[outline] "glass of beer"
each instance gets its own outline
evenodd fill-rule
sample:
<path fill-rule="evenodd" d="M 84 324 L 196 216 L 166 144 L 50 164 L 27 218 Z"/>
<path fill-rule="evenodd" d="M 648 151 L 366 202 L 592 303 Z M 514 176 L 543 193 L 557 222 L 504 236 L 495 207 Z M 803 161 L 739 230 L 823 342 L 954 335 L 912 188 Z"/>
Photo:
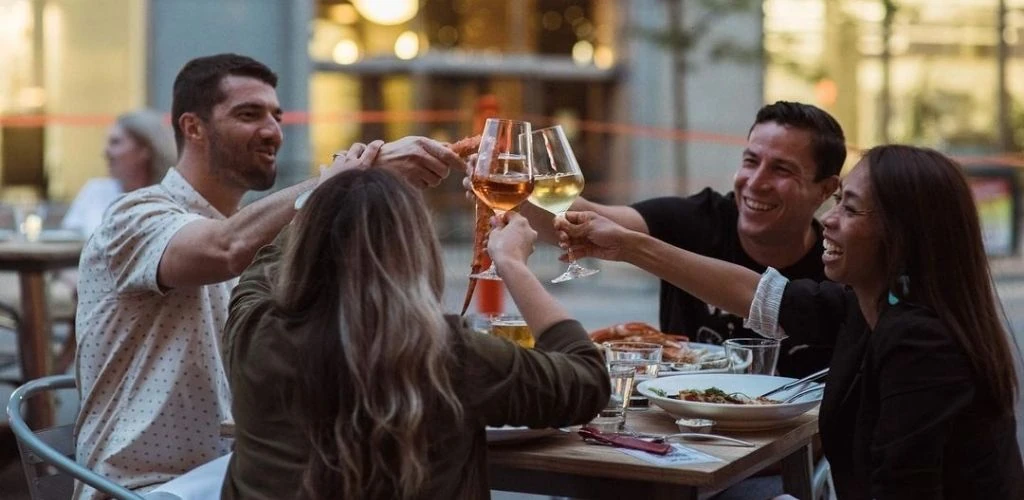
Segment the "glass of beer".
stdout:
<path fill-rule="evenodd" d="M 561 216 L 565 213 L 580 194 L 584 186 L 584 177 L 561 125 L 533 131 L 532 148 L 533 146 L 532 162 L 534 174 L 534 188 L 528 199 L 531 203 L 552 213 L 557 217 Z M 586 268 L 578 264 L 573 256 L 571 248 L 566 248 L 570 262 L 567 270 L 557 277 L 551 280 L 553 284 L 596 274 L 598 270 Z"/>
<path fill-rule="evenodd" d="M 530 329 L 523 318 L 517 315 L 499 315 L 492 318 L 491 323 L 491 334 L 500 337 L 507 339 L 525 348 L 533 348 L 535 344 L 535 339 Z"/>
<path fill-rule="evenodd" d="M 531 126 L 529 122 L 491 118 L 486 120 L 476 161 L 470 178 L 472 190 L 480 200 L 500 216 L 505 212 L 514 208 L 527 199 L 534 187 L 533 173 L 531 165 Z M 485 271 L 469 276 L 473 278 L 500 281 L 492 262 L 491 266 Z"/>

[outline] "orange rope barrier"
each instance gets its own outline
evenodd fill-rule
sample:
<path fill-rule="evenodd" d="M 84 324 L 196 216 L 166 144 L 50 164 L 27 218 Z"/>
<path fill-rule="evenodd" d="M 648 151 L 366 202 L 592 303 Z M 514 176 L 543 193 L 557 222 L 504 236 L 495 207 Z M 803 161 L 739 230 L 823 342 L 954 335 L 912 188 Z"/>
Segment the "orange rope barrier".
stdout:
<path fill-rule="evenodd" d="M 473 118 L 473 110 L 421 110 L 399 111 L 363 110 L 347 112 L 328 112 L 286 111 L 281 122 L 286 125 L 337 123 L 392 123 L 409 122 L 432 123 L 467 123 Z M 742 136 L 694 130 L 684 130 L 646 125 L 588 120 L 580 120 L 577 124 L 580 130 L 593 133 L 675 141 L 742 146 L 746 144 L 746 137 Z M 115 121 L 117 115 L 103 114 L 36 114 L 32 115 L 0 115 L 0 127 L 39 127 L 48 126 L 95 127 L 108 126 Z M 998 166 L 1024 168 L 1024 154 L 1007 152 L 987 155 L 950 155 L 965 166 Z M 554 117 L 525 114 L 524 119 L 547 125 L 557 122 Z M 849 146 L 851 154 L 858 154 L 866 148 Z"/>

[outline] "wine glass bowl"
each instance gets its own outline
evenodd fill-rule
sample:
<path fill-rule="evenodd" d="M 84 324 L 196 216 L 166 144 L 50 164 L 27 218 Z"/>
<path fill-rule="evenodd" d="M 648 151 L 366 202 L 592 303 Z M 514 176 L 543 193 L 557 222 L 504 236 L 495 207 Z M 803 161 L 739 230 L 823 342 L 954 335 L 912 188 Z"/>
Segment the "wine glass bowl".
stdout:
<path fill-rule="evenodd" d="M 501 155 L 495 163 L 505 163 L 498 172 L 474 174 L 471 182 L 473 191 L 482 201 L 499 214 L 513 209 L 527 199 L 534 187 L 529 172 L 524 172 L 526 161 L 525 157 L 511 157 L 507 155 L 502 159 Z M 507 164 L 524 164 L 524 166 Z"/>
<path fill-rule="evenodd" d="M 488 118 L 485 123 L 477 159 L 470 177 L 471 187 L 476 196 L 499 216 L 519 205 L 529 197 L 534 188 L 534 183 L 531 156 L 532 130 L 529 122 L 492 118 Z M 470 276 L 472 278 L 501 281 L 492 264 L 487 270 Z"/>
<path fill-rule="evenodd" d="M 533 132 L 532 149 L 532 163 L 534 174 L 534 188 L 528 199 L 531 203 L 560 217 L 566 212 L 580 195 L 585 184 L 584 177 L 568 140 L 561 126 L 557 125 L 552 127 L 541 129 Z M 570 260 L 567 270 L 559 276 L 551 280 L 553 284 L 596 274 L 598 270 L 585 268 L 577 263 L 570 248 L 566 250 Z"/>

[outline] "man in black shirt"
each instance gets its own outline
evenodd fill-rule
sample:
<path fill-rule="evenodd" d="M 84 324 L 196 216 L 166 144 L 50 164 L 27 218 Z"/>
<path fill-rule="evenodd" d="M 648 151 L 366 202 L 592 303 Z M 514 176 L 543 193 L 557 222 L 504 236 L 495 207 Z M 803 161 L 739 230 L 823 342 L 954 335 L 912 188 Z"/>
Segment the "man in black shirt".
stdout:
<path fill-rule="evenodd" d="M 723 195 L 708 188 L 693 196 L 656 198 L 625 206 L 601 205 L 579 197 L 570 210 L 596 212 L 631 230 L 646 233 L 673 245 L 701 254 L 741 265 L 762 273 L 769 265 L 790 279 L 808 278 L 825 281 L 822 260 L 822 228 L 814 217 L 815 210 L 838 188 L 840 171 L 846 158 L 845 139 L 840 125 L 826 112 L 812 105 L 780 101 L 760 109 L 750 130 L 741 165 L 735 175 L 733 192 Z M 719 344 L 729 338 L 759 336 L 743 327 L 743 318 L 720 311 L 662 280 L 660 295 L 660 329 L 665 332 L 687 335 L 692 341 Z M 832 347 L 823 345 L 797 345 L 786 339 L 779 354 L 778 371 L 782 376 L 801 377 L 829 365 Z M 549 213 L 523 203 L 522 212 L 547 241 L 555 241 Z"/>

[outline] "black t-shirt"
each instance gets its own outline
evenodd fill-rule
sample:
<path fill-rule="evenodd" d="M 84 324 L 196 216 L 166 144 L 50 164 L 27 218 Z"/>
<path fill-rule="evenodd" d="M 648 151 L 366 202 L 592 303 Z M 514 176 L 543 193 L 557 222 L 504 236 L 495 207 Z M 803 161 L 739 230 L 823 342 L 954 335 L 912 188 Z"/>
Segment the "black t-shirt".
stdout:
<path fill-rule="evenodd" d="M 644 219 L 652 236 L 669 244 L 700 254 L 740 265 L 760 273 L 766 271 L 766 266 L 759 264 L 746 254 L 739 241 L 737 230 L 738 211 L 732 192 L 724 196 L 707 187 L 699 193 L 689 197 L 664 197 L 647 200 L 632 205 Z M 759 338 L 756 333 L 743 327 L 743 319 L 709 305 L 669 283 L 662 280 L 660 292 L 660 329 L 665 332 L 685 335 L 695 342 L 718 344 L 729 338 Z M 832 351 L 831 345 L 796 344 L 789 338 L 782 342 L 777 368 L 780 376 L 801 377 L 828 366 Z M 819 282 L 826 279 L 821 258 L 823 251 L 822 228 L 816 220 L 814 226 L 817 237 L 814 247 L 794 265 L 778 271 L 789 279 L 812 279 Z"/>

